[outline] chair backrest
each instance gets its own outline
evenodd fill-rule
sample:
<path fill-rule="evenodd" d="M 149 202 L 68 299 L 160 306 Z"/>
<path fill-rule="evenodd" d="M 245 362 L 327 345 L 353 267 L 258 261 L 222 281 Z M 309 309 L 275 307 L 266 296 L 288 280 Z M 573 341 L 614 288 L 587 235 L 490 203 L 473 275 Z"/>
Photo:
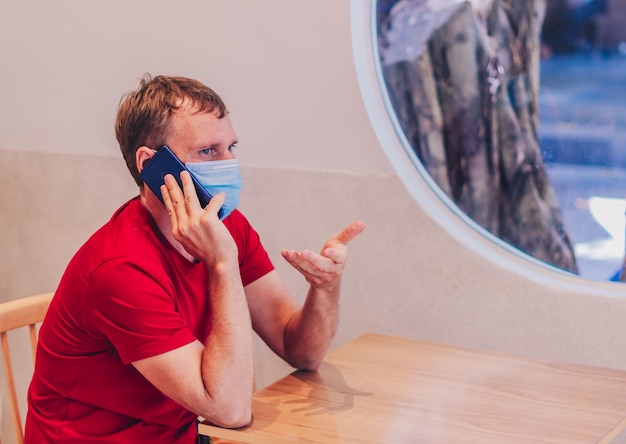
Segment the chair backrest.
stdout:
<path fill-rule="evenodd" d="M 32 296 L 16 300 L 0 303 L 0 339 L 7 387 L 14 427 L 18 444 L 23 444 L 23 430 L 15 384 L 8 339 L 7 332 L 13 330 L 20 328 L 27 327 L 30 333 L 30 343 L 32 351 L 33 362 L 34 364 L 37 342 L 37 325 L 43 320 L 51 301 L 53 293 L 47 293 L 39 295 Z"/>

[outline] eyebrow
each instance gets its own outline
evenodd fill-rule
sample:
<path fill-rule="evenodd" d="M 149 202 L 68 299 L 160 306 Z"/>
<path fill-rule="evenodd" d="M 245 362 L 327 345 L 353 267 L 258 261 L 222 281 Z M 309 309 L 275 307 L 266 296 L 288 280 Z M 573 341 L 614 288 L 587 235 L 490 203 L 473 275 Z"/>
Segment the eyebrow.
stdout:
<path fill-rule="evenodd" d="M 219 144 L 215 143 L 211 144 L 204 143 L 200 143 L 191 149 L 196 150 L 212 149 L 214 148 Z M 235 145 L 239 143 L 239 139 L 235 139 L 235 140 L 229 143 L 228 147 Z"/>

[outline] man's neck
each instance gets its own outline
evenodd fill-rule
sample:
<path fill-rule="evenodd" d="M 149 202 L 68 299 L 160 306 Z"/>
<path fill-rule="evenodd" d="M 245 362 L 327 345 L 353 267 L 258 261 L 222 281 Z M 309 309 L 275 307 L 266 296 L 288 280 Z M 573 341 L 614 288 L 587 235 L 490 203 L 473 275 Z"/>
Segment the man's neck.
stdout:
<path fill-rule="evenodd" d="M 195 262 L 197 260 L 186 251 L 182 245 L 173 237 L 171 222 L 164 205 L 155 196 L 147 196 L 147 191 L 144 189 L 140 191 L 140 200 L 142 204 L 152 217 L 161 233 L 174 248 L 184 257 L 191 262 Z"/>

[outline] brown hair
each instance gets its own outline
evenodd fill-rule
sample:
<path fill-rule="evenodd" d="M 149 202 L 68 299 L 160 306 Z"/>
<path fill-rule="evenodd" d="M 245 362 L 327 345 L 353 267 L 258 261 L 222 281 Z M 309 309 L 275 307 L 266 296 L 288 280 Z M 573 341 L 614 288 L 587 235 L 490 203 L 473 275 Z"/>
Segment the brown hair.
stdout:
<path fill-rule="evenodd" d="M 146 146 L 156 149 L 165 143 L 165 134 L 172 114 L 183 106 L 190 103 L 199 112 L 216 112 L 220 119 L 228 112 L 224 103 L 217 93 L 197 80 L 182 77 L 164 76 L 157 76 L 153 77 L 149 74 L 145 74 L 140 81 L 138 89 L 123 96 L 119 106 L 115 126 L 116 137 L 128 168 L 136 183 L 141 187 L 143 183 L 136 165 L 135 154 L 137 149 L 142 146 Z"/>

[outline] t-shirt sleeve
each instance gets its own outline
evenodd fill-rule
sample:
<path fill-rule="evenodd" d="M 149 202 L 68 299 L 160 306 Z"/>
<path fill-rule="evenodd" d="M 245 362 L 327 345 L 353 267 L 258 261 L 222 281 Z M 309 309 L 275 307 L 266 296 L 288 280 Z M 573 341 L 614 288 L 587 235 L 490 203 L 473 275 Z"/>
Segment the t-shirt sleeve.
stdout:
<path fill-rule="evenodd" d="M 240 270 L 243 286 L 248 285 L 271 271 L 275 269 L 266 251 L 261 242 L 259 235 L 254 229 L 246 218 L 239 211 L 235 210 L 231 214 L 225 221 L 226 226 L 230 231 L 237 244 L 239 251 L 239 258 Z"/>
<path fill-rule="evenodd" d="M 173 288 L 166 288 L 149 274 L 129 261 L 119 259 L 106 262 L 91 274 L 87 295 L 94 300 L 84 306 L 86 324 L 93 326 L 93 331 L 105 336 L 116 350 L 125 364 L 170 351 L 190 343 L 196 339 L 176 309 L 176 302 Z"/>

